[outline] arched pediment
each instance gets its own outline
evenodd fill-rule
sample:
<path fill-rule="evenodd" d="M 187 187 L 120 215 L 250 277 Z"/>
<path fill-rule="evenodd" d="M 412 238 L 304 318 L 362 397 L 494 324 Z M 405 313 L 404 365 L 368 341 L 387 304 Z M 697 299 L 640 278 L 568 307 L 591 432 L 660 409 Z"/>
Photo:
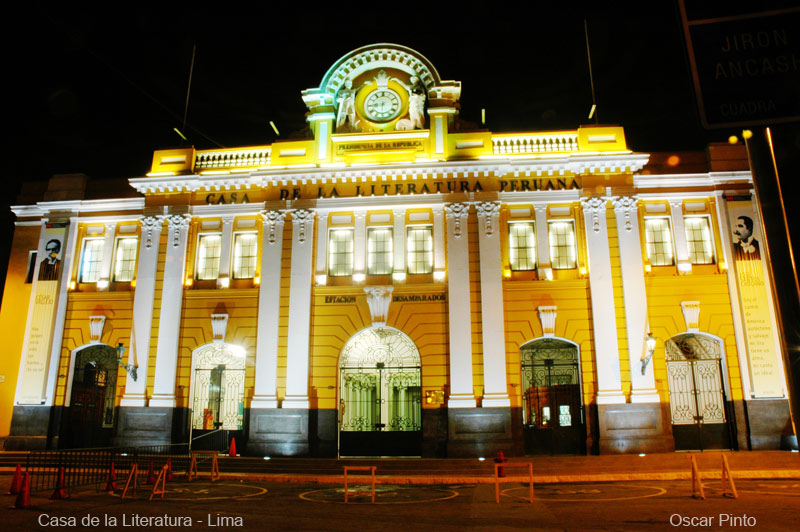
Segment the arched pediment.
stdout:
<path fill-rule="evenodd" d="M 342 350 L 339 364 L 341 368 L 354 367 L 374 367 L 378 364 L 383 364 L 387 367 L 418 367 L 420 363 L 420 357 L 416 346 L 412 340 L 403 332 L 391 327 L 372 327 L 362 330 L 357 333 L 347 342 Z"/>

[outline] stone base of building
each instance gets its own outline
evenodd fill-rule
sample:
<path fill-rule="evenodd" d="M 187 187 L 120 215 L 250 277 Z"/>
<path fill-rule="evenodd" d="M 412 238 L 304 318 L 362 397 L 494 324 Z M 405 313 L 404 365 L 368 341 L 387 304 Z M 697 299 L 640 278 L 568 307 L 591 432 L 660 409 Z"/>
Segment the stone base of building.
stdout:
<path fill-rule="evenodd" d="M 489 408 L 459 408 L 449 409 L 447 416 L 448 435 L 447 442 L 447 457 L 453 458 L 476 457 L 493 457 L 500 451 L 509 456 L 519 454 L 519 440 L 515 441 L 512 426 L 512 417 L 511 408 L 497 407 Z"/>
<path fill-rule="evenodd" d="M 117 413 L 117 426 L 116 433 L 112 441 L 115 447 L 149 446 L 156 445 L 164 445 L 172 443 L 175 429 L 187 425 L 181 422 L 184 415 L 182 411 L 188 411 L 187 409 L 179 408 L 151 407 L 119 407 Z M 187 441 L 184 439 L 178 438 L 174 441 Z"/>
<path fill-rule="evenodd" d="M 14 406 L 9 434 L 4 443 L 4 450 L 11 451 L 44 450 L 57 448 L 58 442 L 57 430 L 59 415 L 57 415 L 54 423 L 54 410 L 60 407 L 40 406 Z"/>
<path fill-rule="evenodd" d="M 670 425 L 664 423 L 664 417 L 661 403 L 626 403 L 622 404 L 601 404 L 597 406 L 599 433 L 599 454 L 651 453 L 668 452 L 674 451 L 675 447 Z"/>
<path fill-rule="evenodd" d="M 788 400 L 782 399 L 745 400 L 745 406 L 749 430 L 749 442 L 751 450 L 785 450 L 797 448 L 797 440 L 793 431 L 789 404 Z"/>
<path fill-rule="evenodd" d="M 444 407 L 433 409 L 422 409 L 422 458 L 446 458 L 448 454 L 448 409 Z"/>
<path fill-rule="evenodd" d="M 333 428 L 332 445 L 336 449 L 336 418 L 335 411 L 313 411 L 305 409 L 250 409 L 248 431 L 247 454 L 253 456 L 309 456 L 311 452 L 311 440 L 309 436 L 311 421 L 313 416 L 315 435 L 313 439 L 316 449 L 320 452 L 330 453 L 331 445 L 330 424 Z M 333 412 L 333 419 L 331 420 L 328 412 Z"/>

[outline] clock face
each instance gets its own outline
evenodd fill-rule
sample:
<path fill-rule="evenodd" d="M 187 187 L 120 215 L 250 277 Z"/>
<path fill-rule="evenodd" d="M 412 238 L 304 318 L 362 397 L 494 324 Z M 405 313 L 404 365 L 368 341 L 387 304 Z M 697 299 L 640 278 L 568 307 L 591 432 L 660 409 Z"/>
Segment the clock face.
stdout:
<path fill-rule="evenodd" d="M 397 93 L 390 89 L 379 89 L 369 94 L 366 99 L 364 105 L 365 114 L 368 119 L 378 122 L 383 122 L 391 120 L 397 116 L 401 107 L 401 100 Z"/>

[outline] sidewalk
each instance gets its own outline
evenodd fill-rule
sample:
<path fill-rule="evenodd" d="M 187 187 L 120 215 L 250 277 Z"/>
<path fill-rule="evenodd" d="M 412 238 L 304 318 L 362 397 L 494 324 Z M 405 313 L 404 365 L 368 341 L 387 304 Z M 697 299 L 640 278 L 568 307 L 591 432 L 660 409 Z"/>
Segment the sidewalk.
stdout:
<path fill-rule="evenodd" d="M 527 469 L 513 467 L 533 462 L 534 479 L 535 483 L 547 483 L 678 480 L 691 478 L 690 456 L 695 456 L 703 478 L 721 478 L 722 454 L 726 454 L 734 478 L 800 478 L 800 453 L 784 451 L 765 451 L 731 452 L 708 451 L 703 453 L 672 453 L 640 455 L 564 456 L 511 457 L 507 463 L 507 476 L 519 477 L 527 475 Z M 372 458 L 343 459 L 220 457 L 219 466 L 223 478 L 256 481 L 327 484 L 342 482 L 342 468 L 346 465 L 376 465 L 376 482 L 396 484 L 472 484 L 493 482 L 494 466 L 492 459 L 488 457 L 484 460 L 470 459 Z M 25 466 L 24 453 L 0 453 L 0 472 L 12 473 L 11 461 L 17 460 Z M 199 463 L 200 475 L 208 475 L 209 463 Z"/>

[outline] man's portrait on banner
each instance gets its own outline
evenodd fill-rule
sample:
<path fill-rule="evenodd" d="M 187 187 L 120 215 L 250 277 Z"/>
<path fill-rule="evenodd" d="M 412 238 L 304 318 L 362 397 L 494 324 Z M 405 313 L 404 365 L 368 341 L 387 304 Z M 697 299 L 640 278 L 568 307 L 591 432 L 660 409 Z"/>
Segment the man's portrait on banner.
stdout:
<path fill-rule="evenodd" d="M 61 241 L 57 239 L 50 239 L 45 246 L 46 257 L 40 262 L 38 280 L 43 281 L 58 280 L 59 271 L 61 262 L 59 258 L 59 254 L 61 250 Z"/>
<path fill-rule="evenodd" d="M 754 223 L 751 217 L 742 215 L 735 220 L 733 229 L 734 243 L 734 252 L 736 260 L 743 260 L 760 259 L 760 254 L 759 243 L 754 237 Z"/>

